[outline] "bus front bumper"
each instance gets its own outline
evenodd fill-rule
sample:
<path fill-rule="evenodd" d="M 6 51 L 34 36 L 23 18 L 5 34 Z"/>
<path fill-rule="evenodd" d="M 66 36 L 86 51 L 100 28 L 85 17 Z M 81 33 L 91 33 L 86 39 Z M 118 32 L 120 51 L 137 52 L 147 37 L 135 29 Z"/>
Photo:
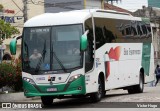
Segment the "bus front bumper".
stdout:
<path fill-rule="evenodd" d="M 41 85 L 31 84 L 24 80 L 23 81 L 24 95 L 27 97 L 42 96 L 55 96 L 55 97 L 67 95 L 85 95 L 86 93 L 85 82 L 85 78 L 86 77 L 82 76 L 81 77 L 70 83 L 65 84 L 61 84 L 57 85 L 59 84 L 47 85 Z"/>

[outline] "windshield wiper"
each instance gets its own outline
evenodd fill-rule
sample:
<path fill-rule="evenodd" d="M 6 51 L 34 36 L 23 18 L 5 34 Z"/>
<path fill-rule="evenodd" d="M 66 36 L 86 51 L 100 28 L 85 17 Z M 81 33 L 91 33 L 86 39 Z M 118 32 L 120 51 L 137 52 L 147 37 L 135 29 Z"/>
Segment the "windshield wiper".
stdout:
<path fill-rule="evenodd" d="M 53 50 L 53 42 L 52 44 L 52 53 L 55 58 L 61 67 L 64 71 L 64 72 L 68 72 L 67 71 L 60 59 L 59 59 Z"/>
<path fill-rule="evenodd" d="M 25 46 L 24 50 L 25 50 L 27 54 L 26 53 L 27 58 L 29 56 L 28 45 L 27 46 L 26 42 L 24 42 L 24 48 Z"/>
<path fill-rule="evenodd" d="M 42 62 L 42 58 L 44 62 L 44 60 L 46 52 L 46 41 L 45 39 L 44 47 L 42 52 L 42 56 L 39 61 L 36 67 L 35 71 L 36 73 L 39 72 L 40 66 Z"/>

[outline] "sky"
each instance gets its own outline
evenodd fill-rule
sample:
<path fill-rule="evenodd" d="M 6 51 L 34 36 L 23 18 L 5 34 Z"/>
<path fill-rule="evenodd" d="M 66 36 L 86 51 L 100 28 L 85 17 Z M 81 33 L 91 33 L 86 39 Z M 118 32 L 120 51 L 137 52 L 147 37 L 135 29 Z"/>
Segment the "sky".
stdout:
<path fill-rule="evenodd" d="M 142 9 L 142 6 L 144 6 L 148 7 L 148 0 L 120 0 L 123 2 L 117 2 L 119 3 L 114 2 L 114 5 L 128 10 L 132 12 L 136 11 L 138 9 Z"/>

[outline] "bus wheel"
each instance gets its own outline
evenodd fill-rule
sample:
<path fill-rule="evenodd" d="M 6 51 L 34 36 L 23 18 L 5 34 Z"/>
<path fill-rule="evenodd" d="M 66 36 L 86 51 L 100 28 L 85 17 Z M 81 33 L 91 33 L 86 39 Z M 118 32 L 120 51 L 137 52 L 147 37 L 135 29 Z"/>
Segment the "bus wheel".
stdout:
<path fill-rule="evenodd" d="M 143 93 L 144 85 L 144 77 L 142 73 L 141 72 L 139 80 L 139 84 L 135 86 L 136 92 L 137 93 Z"/>
<path fill-rule="evenodd" d="M 128 92 L 129 94 L 138 93 L 143 93 L 144 85 L 144 77 L 142 73 L 141 72 L 139 79 L 139 84 L 137 85 L 132 86 L 128 88 Z"/>
<path fill-rule="evenodd" d="M 41 100 L 44 106 L 47 106 L 52 105 L 53 101 L 53 97 L 49 96 L 41 96 Z"/>
<path fill-rule="evenodd" d="M 90 94 L 90 98 L 92 102 L 96 102 L 100 101 L 103 96 L 104 91 L 103 90 L 103 86 L 100 78 L 98 81 L 98 86 L 99 84 L 98 88 L 98 92 Z"/>

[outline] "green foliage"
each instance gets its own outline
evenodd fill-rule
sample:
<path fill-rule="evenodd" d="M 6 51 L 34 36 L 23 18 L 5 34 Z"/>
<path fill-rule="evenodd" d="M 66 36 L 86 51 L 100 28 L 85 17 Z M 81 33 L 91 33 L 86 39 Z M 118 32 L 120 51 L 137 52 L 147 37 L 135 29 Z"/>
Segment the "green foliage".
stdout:
<path fill-rule="evenodd" d="M 12 27 L 10 23 L 6 23 L 4 20 L 0 20 L 0 45 L 2 41 L 3 40 L 8 38 L 12 38 L 10 37 L 15 34 L 19 34 L 20 33 L 18 29 L 15 27 L 13 25 Z"/>
<path fill-rule="evenodd" d="M 8 86 L 15 90 L 15 91 L 19 91 L 22 90 L 22 79 L 21 68 L 21 64 L 20 60 L 14 60 L 14 62 L 12 61 L 11 63 L 7 63 L 5 62 L 0 64 L 0 88 L 2 88 L 4 86 Z"/>

